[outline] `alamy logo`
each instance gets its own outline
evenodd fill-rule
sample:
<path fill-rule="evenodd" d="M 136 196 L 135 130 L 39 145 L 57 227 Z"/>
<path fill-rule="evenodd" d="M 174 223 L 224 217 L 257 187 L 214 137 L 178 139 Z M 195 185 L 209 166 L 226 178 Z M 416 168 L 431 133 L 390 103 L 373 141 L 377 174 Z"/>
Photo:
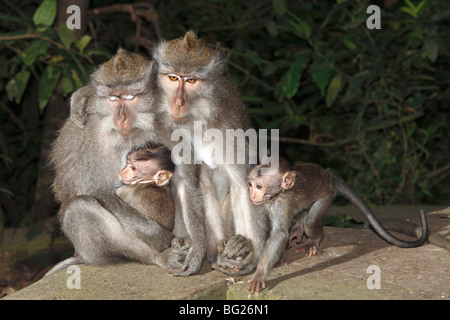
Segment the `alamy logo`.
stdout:
<path fill-rule="evenodd" d="M 367 288 L 371 290 L 374 289 L 381 289 L 381 271 L 378 265 L 371 265 L 366 269 L 366 273 L 372 273 L 372 275 L 367 278 L 367 280 L 366 284 Z"/>
<path fill-rule="evenodd" d="M 72 290 L 75 289 L 81 289 L 81 271 L 79 266 L 75 265 L 72 265 L 67 268 L 67 274 L 71 274 L 68 278 L 66 284 L 68 289 Z"/>
<path fill-rule="evenodd" d="M 203 131 L 203 126 L 201 121 L 194 121 L 193 133 L 186 129 L 175 129 L 172 134 L 171 141 L 180 141 L 172 148 L 172 161 L 177 165 L 182 164 L 197 164 L 206 163 L 210 168 L 215 169 L 218 165 L 227 164 L 258 164 L 258 158 L 261 164 L 270 164 L 269 167 L 261 169 L 261 174 L 272 174 L 278 170 L 279 160 L 279 129 L 271 129 L 271 141 L 270 154 L 268 154 L 268 133 L 267 129 L 260 129 L 258 132 L 254 129 L 249 129 L 245 131 L 241 129 L 226 129 L 225 136 L 221 130 L 212 128 Z"/>
<path fill-rule="evenodd" d="M 381 29 L 381 12 L 380 8 L 376 5 L 371 5 L 367 8 L 366 12 L 367 14 L 371 14 L 366 21 L 366 25 L 368 29 Z"/>
<path fill-rule="evenodd" d="M 67 7 L 66 13 L 71 14 L 71 16 L 67 19 L 66 24 L 67 28 L 70 30 L 77 29 L 81 29 L 81 10 L 79 6 L 75 5 L 71 5 Z"/>

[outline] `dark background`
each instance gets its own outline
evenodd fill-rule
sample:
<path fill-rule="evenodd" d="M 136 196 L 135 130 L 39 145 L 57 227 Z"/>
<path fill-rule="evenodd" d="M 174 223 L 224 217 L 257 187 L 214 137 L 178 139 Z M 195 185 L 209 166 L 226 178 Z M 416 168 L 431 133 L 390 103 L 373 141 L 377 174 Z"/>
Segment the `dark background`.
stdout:
<path fill-rule="evenodd" d="M 177 1 L 173 0 L 153 1 L 21 1 L 3 0 L 0 6 L 0 239 L 5 229 L 32 225 L 56 214 L 56 208 L 50 189 L 52 175 L 46 164 L 49 148 L 59 128 L 68 115 L 68 100 L 72 92 L 87 83 L 90 74 L 98 64 L 104 62 L 121 47 L 150 56 L 154 45 L 161 38 L 171 39 L 181 36 L 190 29 L 195 31 L 212 46 L 220 45 L 228 55 L 230 74 L 240 91 L 256 128 L 280 129 L 282 155 L 294 163 L 315 162 L 330 168 L 349 183 L 371 204 L 448 204 L 450 196 L 450 125 L 449 121 L 450 93 L 449 51 L 450 39 L 450 6 L 447 1 L 432 0 L 424 1 L 307 1 L 261 0 L 239 1 L 218 0 Z M 65 27 L 67 5 L 76 4 L 81 8 L 81 29 L 74 34 Z M 381 7 L 381 29 L 368 30 L 366 20 L 371 16 L 365 12 L 370 3 Z"/>

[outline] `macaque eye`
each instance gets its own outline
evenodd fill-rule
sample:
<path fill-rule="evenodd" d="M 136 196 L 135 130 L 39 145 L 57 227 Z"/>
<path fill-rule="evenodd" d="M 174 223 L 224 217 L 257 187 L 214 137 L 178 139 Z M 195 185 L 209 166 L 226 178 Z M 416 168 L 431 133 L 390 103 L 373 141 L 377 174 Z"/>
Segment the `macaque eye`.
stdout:
<path fill-rule="evenodd" d="M 131 167 L 132 171 L 135 171 L 136 169 L 136 168 L 133 164 Z"/>
<path fill-rule="evenodd" d="M 248 187 L 251 188 L 252 188 L 252 183 L 251 182 L 247 182 Z"/>
<path fill-rule="evenodd" d="M 256 187 L 259 191 L 260 190 L 264 187 L 260 184 L 257 184 Z"/>
<path fill-rule="evenodd" d="M 191 78 L 186 78 L 186 82 L 193 84 L 194 83 L 198 80 L 197 79 Z"/>
<path fill-rule="evenodd" d="M 115 101 L 119 99 L 119 97 L 115 96 L 110 96 L 107 98 L 111 101 Z"/>
<path fill-rule="evenodd" d="M 120 97 L 126 100 L 131 100 L 135 98 L 135 96 L 133 95 L 123 95 Z"/>
<path fill-rule="evenodd" d="M 174 75 L 168 75 L 169 79 L 172 81 L 177 81 L 178 80 L 178 76 Z"/>

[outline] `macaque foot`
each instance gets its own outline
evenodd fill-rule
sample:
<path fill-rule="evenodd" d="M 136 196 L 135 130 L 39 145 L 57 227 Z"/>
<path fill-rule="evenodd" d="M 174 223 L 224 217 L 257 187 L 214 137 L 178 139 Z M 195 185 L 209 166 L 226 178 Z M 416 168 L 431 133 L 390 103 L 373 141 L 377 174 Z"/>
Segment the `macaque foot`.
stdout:
<path fill-rule="evenodd" d="M 299 248 L 295 250 L 296 253 L 303 252 L 305 253 L 305 255 L 310 257 L 318 254 L 318 246 L 316 241 L 312 240 L 307 240 L 307 242 Z"/>
<path fill-rule="evenodd" d="M 171 254 L 173 259 L 173 267 L 168 269 L 169 274 L 176 276 L 188 276 L 197 273 L 201 268 L 206 252 L 206 246 L 199 245 L 195 246 L 190 239 L 176 238 L 172 240 Z"/>
<path fill-rule="evenodd" d="M 169 274 L 175 275 L 179 273 L 184 271 L 184 264 L 187 256 L 191 247 L 191 240 L 182 238 L 174 238 L 171 243 L 171 247 L 170 247 L 161 253 L 163 261 L 162 264 Z"/>
<path fill-rule="evenodd" d="M 251 271 L 255 267 L 251 263 L 253 248 L 251 241 L 242 235 L 236 235 L 228 240 L 222 240 L 218 246 L 218 253 L 217 262 L 212 265 L 213 268 L 228 275 L 235 276 L 245 274 Z"/>
<path fill-rule="evenodd" d="M 275 265 L 276 266 L 288 265 L 287 258 L 287 252 L 285 249 L 279 260 Z"/>
<path fill-rule="evenodd" d="M 293 239 L 296 239 L 296 243 L 299 244 L 301 243 L 304 233 L 304 226 L 302 221 L 299 221 L 293 226 L 290 232 L 288 246 L 288 248 L 291 248 Z"/>

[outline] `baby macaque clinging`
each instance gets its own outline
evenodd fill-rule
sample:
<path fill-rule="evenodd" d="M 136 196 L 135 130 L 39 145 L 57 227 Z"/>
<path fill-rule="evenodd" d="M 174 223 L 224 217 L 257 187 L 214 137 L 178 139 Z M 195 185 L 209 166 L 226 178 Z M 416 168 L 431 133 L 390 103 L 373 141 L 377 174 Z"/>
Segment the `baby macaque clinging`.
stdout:
<path fill-rule="evenodd" d="M 120 178 L 124 185 L 116 190 L 116 194 L 125 202 L 137 210 L 155 221 L 168 230 L 172 231 L 174 223 L 175 211 L 174 203 L 169 184 L 171 178 L 175 169 L 175 166 L 171 159 L 171 152 L 165 146 L 159 146 L 155 148 L 147 148 L 134 150 L 127 155 L 126 163 L 120 174 Z"/>
<path fill-rule="evenodd" d="M 291 168 L 286 160 L 280 159 L 279 169 L 276 173 L 269 175 L 261 175 L 261 169 L 264 165 L 259 164 L 252 168 L 247 177 L 247 183 L 250 190 L 250 198 L 254 205 L 264 205 L 269 213 L 272 226 L 270 236 L 266 243 L 255 273 L 249 281 L 248 289 L 251 293 L 258 292 L 265 287 L 265 280 L 268 273 L 275 263 L 279 261 L 289 241 L 289 247 L 294 237 L 300 243 L 304 234 L 307 239 L 306 243 L 295 252 L 304 251 L 308 257 L 317 254 L 319 244 L 323 236 L 323 229 L 321 221 L 323 215 L 334 199 L 338 192 L 351 201 L 364 215 L 381 238 L 394 245 L 405 248 L 417 247 L 423 244 L 428 237 L 426 214 L 421 209 L 422 235 L 420 239 L 410 242 L 398 239 L 389 233 L 378 221 L 362 199 L 350 186 L 327 170 L 315 164 L 304 164 Z M 299 214 L 297 221 L 289 233 L 291 223 L 295 214 Z"/>

